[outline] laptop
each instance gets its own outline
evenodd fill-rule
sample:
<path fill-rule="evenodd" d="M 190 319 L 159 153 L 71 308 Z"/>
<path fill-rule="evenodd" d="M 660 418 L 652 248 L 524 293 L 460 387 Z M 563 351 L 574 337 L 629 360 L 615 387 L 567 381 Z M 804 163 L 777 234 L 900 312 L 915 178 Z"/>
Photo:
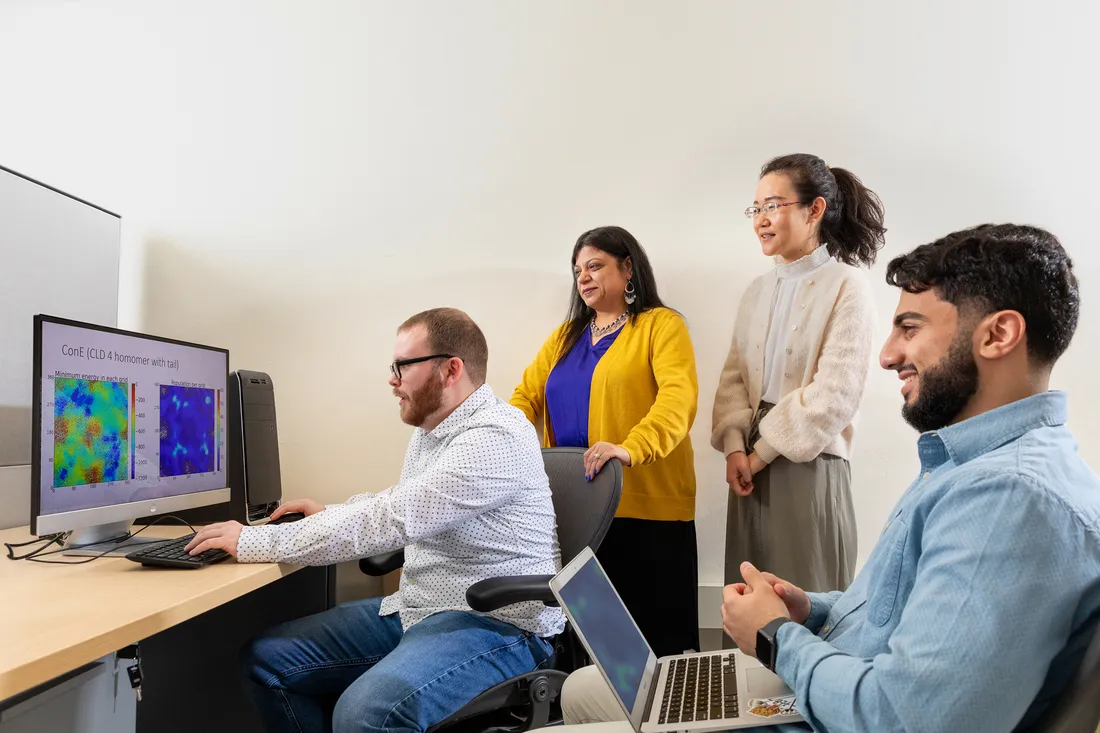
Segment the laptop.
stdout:
<path fill-rule="evenodd" d="M 618 700 L 635 731 L 641 733 L 726 730 L 803 721 L 802 716 L 795 710 L 795 696 L 782 680 L 755 659 L 737 650 L 683 654 L 657 659 L 590 548 L 584 548 L 551 582 L 551 588 L 575 631 Z"/>

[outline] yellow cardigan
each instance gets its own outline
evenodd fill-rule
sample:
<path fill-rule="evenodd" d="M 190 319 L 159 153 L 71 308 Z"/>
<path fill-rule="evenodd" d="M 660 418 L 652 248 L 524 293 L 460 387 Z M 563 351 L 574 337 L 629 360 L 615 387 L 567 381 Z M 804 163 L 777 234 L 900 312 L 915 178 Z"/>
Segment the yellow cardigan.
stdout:
<path fill-rule="evenodd" d="M 698 386 L 694 353 L 686 322 L 675 312 L 666 308 L 656 308 L 638 315 L 632 324 L 629 320 L 597 365 L 593 374 L 589 413 L 589 444 L 604 441 L 622 446 L 630 456 L 632 467 L 624 467 L 623 493 L 616 516 L 654 520 L 683 521 L 694 520 L 696 488 L 693 451 L 689 435 L 697 410 Z M 527 367 L 509 402 L 523 411 L 534 425 L 542 421 L 544 446 L 555 445 L 545 399 L 546 381 L 556 362 L 566 324 L 561 325 L 544 344 L 533 363 Z"/>

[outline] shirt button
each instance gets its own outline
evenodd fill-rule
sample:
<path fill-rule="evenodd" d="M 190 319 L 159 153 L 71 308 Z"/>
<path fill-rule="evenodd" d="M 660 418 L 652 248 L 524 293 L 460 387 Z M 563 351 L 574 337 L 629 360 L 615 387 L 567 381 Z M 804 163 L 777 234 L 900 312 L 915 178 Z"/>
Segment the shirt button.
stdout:
<path fill-rule="evenodd" d="M 797 329 L 797 325 L 793 326 L 792 327 L 791 331 L 796 331 Z"/>
<path fill-rule="evenodd" d="M 930 472 L 925 472 L 922 477 L 926 479 L 930 477 Z"/>
<path fill-rule="evenodd" d="M 785 373 L 785 378 L 790 378 L 791 376 L 791 374 L 789 373 Z"/>
<path fill-rule="evenodd" d="M 807 284 L 809 285 L 813 285 L 814 283 L 813 279 L 809 280 Z"/>
<path fill-rule="evenodd" d="M 822 634 L 824 635 L 829 633 L 832 629 L 832 628 L 833 627 L 827 626 L 822 629 Z"/>
<path fill-rule="evenodd" d="M 788 348 L 787 347 L 786 352 L 787 354 L 791 354 L 792 353 L 792 349 Z"/>
<path fill-rule="evenodd" d="M 807 305 L 803 304 L 801 306 L 802 309 L 805 309 Z"/>

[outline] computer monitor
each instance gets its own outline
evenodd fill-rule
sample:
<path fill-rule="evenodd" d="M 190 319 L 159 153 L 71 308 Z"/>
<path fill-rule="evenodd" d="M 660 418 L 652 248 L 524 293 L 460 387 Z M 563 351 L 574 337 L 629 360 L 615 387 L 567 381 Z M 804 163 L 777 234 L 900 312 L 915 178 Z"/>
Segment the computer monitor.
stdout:
<path fill-rule="evenodd" d="M 32 532 L 39 535 L 71 531 L 65 543 L 66 554 L 125 554 L 156 538 L 127 537 L 133 519 L 229 501 L 226 461 L 226 396 L 229 354 L 226 350 L 50 316 L 34 316 L 32 422 Z"/>

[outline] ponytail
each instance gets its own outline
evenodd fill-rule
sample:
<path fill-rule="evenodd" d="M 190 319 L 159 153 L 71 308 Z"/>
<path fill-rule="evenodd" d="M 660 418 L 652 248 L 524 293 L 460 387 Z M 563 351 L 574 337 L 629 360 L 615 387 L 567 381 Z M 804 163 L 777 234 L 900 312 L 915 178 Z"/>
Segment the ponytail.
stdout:
<path fill-rule="evenodd" d="M 819 197 L 825 200 L 826 208 L 821 220 L 819 234 L 830 254 L 846 264 L 871 266 L 884 243 L 884 208 L 878 196 L 863 184 L 856 175 L 843 168 L 831 168 L 819 157 L 808 154 L 794 154 L 775 158 L 762 167 L 761 177 L 770 173 L 782 173 L 788 176 L 802 205 L 808 206 Z"/>

